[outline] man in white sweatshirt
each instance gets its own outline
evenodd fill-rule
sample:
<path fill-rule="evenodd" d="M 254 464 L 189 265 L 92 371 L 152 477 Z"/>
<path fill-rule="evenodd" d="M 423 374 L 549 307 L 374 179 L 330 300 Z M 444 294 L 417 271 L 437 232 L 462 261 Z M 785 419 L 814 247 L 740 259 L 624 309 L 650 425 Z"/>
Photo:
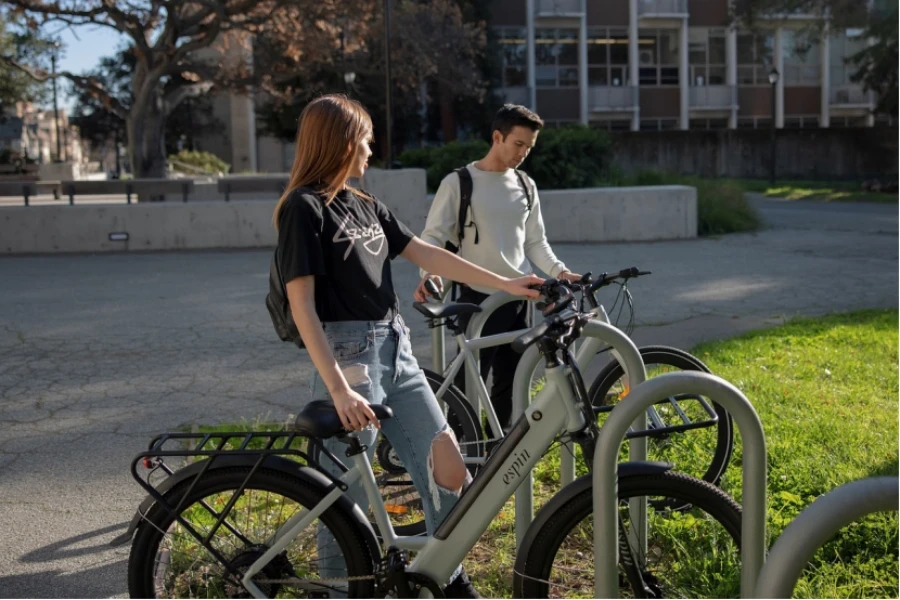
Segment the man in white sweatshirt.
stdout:
<path fill-rule="evenodd" d="M 460 257 L 501 275 L 516 277 L 532 272 L 532 264 L 550 276 L 575 281 L 581 276 L 570 272 L 554 254 L 547 241 L 536 186 L 531 178 L 516 170 L 534 146 L 543 122 L 535 113 L 523 106 L 506 104 L 498 112 L 492 124 L 492 147 L 485 157 L 466 166 L 472 181 L 471 205 L 464 224 L 463 239 L 459 240 L 460 175 L 454 172 L 443 179 L 433 201 L 421 239 L 442 248 L 448 242 L 459 248 Z M 519 356 L 509 344 L 480 351 L 482 378 L 493 368 L 492 403 L 502 426 L 508 427 L 512 409 L 512 383 Z M 483 336 L 526 328 L 525 301 L 508 304 L 495 311 L 485 325 Z M 460 286 L 459 302 L 481 303 L 492 290 Z M 424 272 L 414 295 L 415 301 L 426 301 L 425 280 L 430 279 L 442 290 L 441 279 Z M 464 369 L 455 382 L 464 390 Z M 462 326 L 467 326 L 469 319 L 463 318 Z"/>

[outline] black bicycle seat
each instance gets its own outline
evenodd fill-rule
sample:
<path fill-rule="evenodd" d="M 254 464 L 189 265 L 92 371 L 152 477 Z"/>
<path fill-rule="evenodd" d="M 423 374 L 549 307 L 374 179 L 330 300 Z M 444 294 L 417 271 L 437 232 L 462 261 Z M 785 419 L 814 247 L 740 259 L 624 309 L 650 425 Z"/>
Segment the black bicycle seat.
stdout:
<path fill-rule="evenodd" d="M 475 304 L 465 303 L 454 303 L 446 304 L 413 302 L 413 305 L 416 310 L 431 319 L 438 319 L 477 313 L 482 311 L 481 306 Z"/>
<path fill-rule="evenodd" d="M 333 403 L 327 400 L 317 400 L 309 403 L 302 408 L 296 418 L 294 428 L 297 432 L 306 437 L 326 439 L 345 431 Z M 373 404 L 371 408 L 379 420 L 390 419 L 393 415 L 392 409 L 386 406 Z"/>

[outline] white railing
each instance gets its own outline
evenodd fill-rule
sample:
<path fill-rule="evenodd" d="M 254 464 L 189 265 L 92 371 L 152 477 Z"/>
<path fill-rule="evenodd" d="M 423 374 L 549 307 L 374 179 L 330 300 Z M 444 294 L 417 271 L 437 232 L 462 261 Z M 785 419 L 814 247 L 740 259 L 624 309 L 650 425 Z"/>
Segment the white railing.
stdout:
<path fill-rule="evenodd" d="M 589 88 L 589 106 L 593 111 L 602 112 L 633 110 L 638 104 L 638 91 L 636 87 L 632 86 L 621 86 L 617 87 L 605 86 L 593 86 Z"/>
<path fill-rule="evenodd" d="M 658 16 L 687 15 L 688 11 L 687 0 L 639 0 L 638 7 L 638 15 L 643 17 Z"/>
<path fill-rule="evenodd" d="M 737 86 L 719 85 L 711 86 L 696 86 L 690 87 L 690 107 L 702 109 L 729 109 L 737 105 Z"/>
<path fill-rule="evenodd" d="M 863 90 L 861 86 L 855 85 L 849 85 L 847 86 L 833 87 L 830 91 L 829 97 L 831 105 L 852 105 L 867 106 L 873 103 L 872 94 Z"/>
<path fill-rule="evenodd" d="M 535 9 L 536 15 L 541 16 L 580 15 L 584 13 L 581 0 L 536 0 L 535 5 Z"/>
<path fill-rule="evenodd" d="M 514 87 L 503 87 L 498 90 L 500 95 L 504 97 L 505 102 L 519 105 L 530 106 L 530 99 L 529 88 L 525 86 L 516 86 Z"/>

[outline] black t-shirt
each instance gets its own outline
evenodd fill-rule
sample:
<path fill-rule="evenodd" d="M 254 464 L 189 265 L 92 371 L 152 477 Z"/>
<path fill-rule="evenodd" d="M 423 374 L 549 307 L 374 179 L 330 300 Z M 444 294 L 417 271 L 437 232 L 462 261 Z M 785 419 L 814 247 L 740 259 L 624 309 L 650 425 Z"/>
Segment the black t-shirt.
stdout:
<path fill-rule="evenodd" d="M 380 201 L 361 198 L 347 190 L 341 192 L 326 207 L 323 196 L 308 188 L 301 188 L 294 191 L 284 203 L 279 214 L 278 252 L 283 278 L 286 284 L 297 277 L 315 275 L 315 302 L 317 314 L 322 322 L 367 320 L 375 321 L 389 318 L 398 311 L 398 300 L 393 287 L 390 260 L 399 255 L 414 236 L 406 226 L 397 220 L 388 208 Z"/>

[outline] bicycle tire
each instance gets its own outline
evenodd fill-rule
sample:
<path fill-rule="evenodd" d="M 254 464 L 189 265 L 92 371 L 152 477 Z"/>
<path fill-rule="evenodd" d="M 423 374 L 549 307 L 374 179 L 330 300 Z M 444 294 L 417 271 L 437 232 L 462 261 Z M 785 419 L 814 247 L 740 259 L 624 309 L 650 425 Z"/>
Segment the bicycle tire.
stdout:
<path fill-rule="evenodd" d="M 418 494 L 398 458 L 393 453 L 388 440 L 380 435 L 376 449 L 376 458 L 373 465 L 380 464 L 386 473 L 376 477 L 382 497 L 389 508 L 389 514 L 404 514 L 405 507 L 417 507 L 420 501 Z M 460 449 L 464 458 L 483 458 L 486 446 L 480 442 L 483 438 L 483 431 L 474 410 L 460 390 L 452 383 L 443 396 L 437 400 L 446 414 L 447 421 L 460 443 Z M 393 524 L 395 534 L 403 536 L 421 535 L 427 533 L 423 515 L 415 520 Z M 443 376 L 426 369 L 422 369 L 433 392 L 437 393 L 444 380 Z M 467 468 L 473 478 L 479 469 L 479 464 L 468 463 Z"/>
<path fill-rule="evenodd" d="M 693 466 L 681 465 L 670 456 L 660 456 L 658 447 L 654 452 L 654 442 L 660 442 L 654 437 L 648 442 L 648 460 L 663 460 L 674 462 L 679 471 L 687 472 L 715 485 L 719 484 L 728 466 L 734 447 L 734 433 L 732 416 L 720 405 L 713 402 L 713 407 L 719 419 L 716 425 L 715 445 L 709 465 L 702 471 L 694 471 Z M 697 371 L 709 373 L 710 369 L 698 358 L 682 350 L 666 346 L 656 345 L 638 348 L 645 366 L 662 365 L 685 371 Z M 607 406 L 610 392 L 625 374 L 621 365 L 614 359 L 601 372 L 594 381 L 589 391 L 589 399 L 594 407 Z M 689 435 L 702 430 L 690 430 L 684 432 L 669 434 L 674 436 Z"/>
<path fill-rule="evenodd" d="M 741 507 L 719 488 L 686 474 L 670 471 L 658 474 L 639 474 L 619 477 L 618 494 L 622 511 L 627 500 L 643 497 L 673 498 L 688 509 L 656 511 L 650 507 L 648 514 L 648 546 L 652 554 L 651 560 L 639 557 L 642 575 L 652 584 L 659 597 L 738 597 L 740 580 Z M 593 597 L 593 526 L 580 529 L 581 522 L 593 521 L 593 493 L 591 475 L 572 483 L 541 510 L 528 533 L 516 561 L 514 576 L 514 598 L 566 597 L 560 594 L 571 590 L 580 597 Z M 694 556 L 702 552 L 703 565 L 713 570 L 701 583 L 691 586 L 692 578 L 684 570 L 685 561 L 670 563 L 664 562 L 660 542 L 673 531 L 680 534 L 710 533 L 710 539 L 695 539 L 682 546 L 676 541 L 676 547 L 685 547 Z M 644 589 L 634 595 L 620 559 L 620 590 L 625 596 L 644 597 Z M 565 560 L 567 556 L 574 556 L 575 569 L 554 565 Z M 661 571 L 658 576 L 646 566 L 651 563 Z M 660 516 L 672 516 L 671 521 L 663 522 Z M 683 525 L 683 529 L 670 528 L 669 524 Z M 657 523 L 662 534 L 657 534 Z"/>
<path fill-rule="evenodd" d="M 250 528 L 258 529 L 261 520 L 266 522 L 266 534 L 273 532 L 281 522 L 270 528 L 267 523 L 276 513 L 266 508 L 258 511 L 249 498 L 255 491 L 264 494 L 267 502 L 276 495 L 280 500 L 279 517 L 288 518 L 284 507 L 312 508 L 322 499 L 327 491 L 280 472 L 261 468 L 253 475 L 238 503 L 233 508 L 229 522 L 245 536 L 244 541 L 223 527 L 216 532 L 216 544 L 235 546 L 226 557 L 233 565 L 248 566 L 263 552 L 262 540 L 249 540 Z M 157 598 L 160 575 L 157 571 L 157 560 L 163 540 L 173 538 L 178 534 L 165 535 L 172 528 L 183 528 L 164 507 L 156 502 L 148 512 L 133 540 L 128 566 L 128 583 L 130 596 L 134 598 Z M 214 519 L 198 502 L 212 498 L 212 506 L 226 505 L 227 500 L 218 503 L 216 495 L 225 494 L 221 498 L 230 498 L 246 479 L 252 467 L 231 467 L 211 470 L 190 489 L 194 479 L 185 480 L 163 495 L 171 506 L 177 506 L 182 499 L 184 507 L 179 513 L 190 522 L 196 516 L 203 517 L 191 523 L 199 529 Z M 176 586 L 187 586 L 187 594 L 181 595 L 178 588 L 164 597 L 248 597 L 245 589 L 223 580 L 220 588 L 213 584 L 211 575 L 225 572 L 224 567 L 189 534 L 184 533 L 184 553 L 189 557 L 184 563 L 190 572 L 177 572 L 171 580 L 163 573 L 162 584 L 169 582 Z M 346 563 L 348 576 L 372 576 L 374 559 L 358 524 L 338 506 L 332 505 L 319 517 L 319 523 L 330 531 Z M 281 555 L 269 563 L 273 570 L 267 574 L 273 579 L 297 574 L 299 551 L 292 554 L 290 545 L 283 554 L 284 562 L 279 562 Z M 373 597 L 375 589 L 373 579 L 348 581 L 348 597 Z M 173 547 L 163 551 L 170 560 L 169 567 L 180 564 L 174 551 L 181 540 L 172 539 Z M 275 597 L 286 588 L 278 584 L 262 583 L 263 589 Z M 322 597 L 333 583 L 325 586 L 314 585 L 313 597 Z M 312 523 L 306 531 L 315 537 L 318 527 Z M 203 557 L 209 559 L 208 567 L 197 567 Z M 194 570 L 201 571 L 197 579 L 192 579 L 191 574 Z M 297 588 L 290 587 L 290 597 L 296 597 Z M 259 545 L 246 545 L 247 541 L 258 541 Z M 238 528 L 243 517 L 245 528 Z M 318 548 L 314 540 L 311 548 Z"/>

